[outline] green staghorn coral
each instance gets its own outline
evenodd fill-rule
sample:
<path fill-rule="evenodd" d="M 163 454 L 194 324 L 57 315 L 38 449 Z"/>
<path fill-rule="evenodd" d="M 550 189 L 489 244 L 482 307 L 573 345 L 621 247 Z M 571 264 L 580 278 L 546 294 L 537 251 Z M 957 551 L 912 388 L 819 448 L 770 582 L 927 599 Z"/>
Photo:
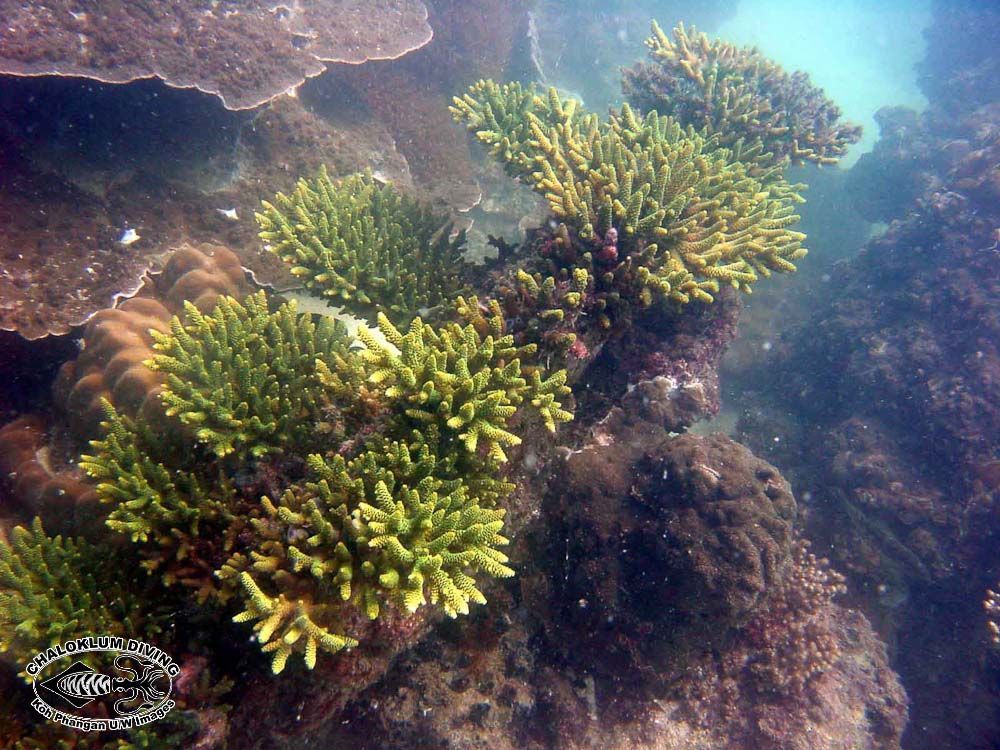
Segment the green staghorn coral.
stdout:
<path fill-rule="evenodd" d="M 623 88 L 626 98 L 636 107 L 676 117 L 681 124 L 694 126 L 706 135 L 716 137 L 722 145 L 744 151 L 738 157 L 765 170 L 790 159 L 794 163 L 834 164 L 861 135 L 861 126 L 838 122 L 842 112 L 801 72 L 790 74 L 753 47 L 740 48 L 678 25 L 671 39 L 654 20 L 651 35 L 646 41 L 652 61 L 623 70 Z"/>
<path fill-rule="evenodd" d="M 147 364 L 153 369 L 168 374 L 161 398 L 168 416 L 176 416 L 193 430 L 196 439 L 220 457 L 234 452 L 246 458 L 284 449 L 307 450 L 316 437 L 315 424 L 326 404 L 316 364 L 344 354 L 349 346 L 344 325 L 324 315 L 317 324 L 310 316 L 297 314 L 294 300 L 271 314 L 264 291 L 240 300 L 222 297 L 211 314 L 203 314 L 186 302 L 184 320 L 173 318 L 169 333 L 152 332 L 157 353 Z"/>
<path fill-rule="evenodd" d="M 178 438 L 170 439 L 160 426 L 122 416 L 105 400 L 104 438 L 90 442 L 93 453 L 81 456 L 80 466 L 96 484 L 97 494 L 111 509 L 105 522 L 109 529 L 140 545 L 144 568 L 149 571 L 162 571 L 162 581 L 168 585 L 179 583 L 196 590 L 199 601 L 217 594 L 209 567 L 199 558 L 201 540 L 208 536 L 225 550 L 231 544 L 241 508 L 235 488 L 223 467 L 192 453 Z"/>
<path fill-rule="evenodd" d="M 554 432 L 556 423 L 571 420 L 571 414 L 562 408 L 559 399 L 569 393 L 564 372 L 559 371 L 544 379 L 535 367 L 525 374 L 521 358 L 533 355 L 536 346 L 515 347 L 513 336 L 504 333 L 504 320 L 499 314 L 486 319 L 490 332 L 484 335 L 471 323 L 463 327 L 453 322 L 435 328 L 415 318 L 404 335 L 383 315 L 379 316 L 379 328 L 392 348 L 377 341 L 366 330 L 359 333 L 367 349 L 361 354 L 370 369 L 369 381 L 382 387 L 387 398 L 398 403 L 403 414 L 418 429 L 434 424 L 443 434 L 456 434 L 467 452 L 473 454 L 483 445 L 490 460 L 498 464 L 507 460 L 503 448 L 520 444 L 520 438 L 508 429 L 508 421 L 526 400 L 550 430 Z M 460 299 L 460 306 L 476 306 L 478 301 Z"/>
<path fill-rule="evenodd" d="M 128 586 L 128 576 L 123 576 L 118 555 L 110 555 L 84 540 L 47 536 L 39 518 L 35 518 L 30 528 L 19 526 L 13 528 L 6 539 L 0 537 L 0 653 L 8 653 L 18 664 L 22 664 L 40 652 L 63 641 L 94 634 L 130 636 L 155 633 L 157 629 L 148 609 L 137 604 L 135 590 Z"/>
<path fill-rule="evenodd" d="M 496 501 L 513 488 L 487 475 L 455 470 L 454 460 L 439 459 L 419 432 L 413 447 L 397 442 L 383 444 L 348 462 L 338 455 L 329 461 L 318 455 L 308 457 L 311 481 L 283 493 L 276 501 L 263 498 L 263 517 L 254 522 L 262 542 L 249 556 L 235 555 L 219 573 L 223 579 L 239 581 L 246 607 L 235 621 L 256 621 L 254 628 L 265 652 L 273 653 L 272 671 L 281 672 L 290 654 L 301 651 L 308 668 L 313 668 L 319 650 L 335 653 L 358 643 L 343 632 L 351 623 L 350 607 L 375 620 L 387 600 L 409 613 L 428 603 L 440 606 L 450 616 L 467 613 L 469 602 L 486 603 L 473 575 L 478 571 L 497 577 L 513 576 L 505 555 L 496 548 L 508 542 L 501 534 L 504 511 L 495 507 Z"/>
<path fill-rule="evenodd" d="M 349 347 L 339 326 L 297 314 L 292 304 L 270 311 L 262 294 L 241 302 L 224 297 L 211 315 L 190 310 L 155 341 L 158 353 L 147 365 L 169 373 L 161 396 L 166 408 L 156 424 L 123 416 L 105 403 L 105 435 L 80 462 L 110 510 L 106 524 L 136 544 L 146 570 L 160 572 L 162 583 L 188 586 L 200 601 L 223 606 L 234 598 L 244 605 L 234 620 L 251 624 L 276 673 L 282 670 L 291 654 L 301 653 L 312 668 L 320 651 L 331 653 L 354 646 L 359 617 L 376 618 L 387 603 L 408 613 L 427 603 L 455 616 L 483 599 L 475 575 L 511 576 L 501 551 L 503 512 L 496 503 L 513 488 L 496 476 L 506 446 L 520 442 L 512 422 L 522 410 L 537 415 L 550 431 L 572 416 L 561 404 L 568 392 L 563 371 L 545 377 L 540 367 L 521 363 L 534 347 L 515 347 L 495 304 L 484 313 L 475 298 L 458 298 L 458 308 L 480 310 L 474 323 L 431 326 L 415 318 L 404 335 L 383 315 L 378 319 L 386 343 L 360 328 L 360 346 Z M 185 429 L 194 429 L 194 447 Z"/>
<path fill-rule="evenodd" d="M 278 194 L 273 203 L 263 202 L 263 210 L 256 214 L 262 240 L 270 250 L 291 265 L 291 273 L 304 281 L 306 288 L 374 324 L 376 314 L 382 312 L 395 323 L 404 325 L 422 309 L 448 302 L 462 290 L 465 266 L 462 256 L 464 231 L 452 240 L 446 217 L 435 215 L 429 208 L 398 193 L 391 185 L 380 186 L 368 171 L 334 183 L 323 167 L 314 180 L 300 179 L 292 195 Z"/>
<path fill-rule="evenodd" d="M 802 199 L 781 178 L 765 184 L 749 175 L 748 166 L 692 129 L 652 112 L 640 120 L 627 104 L 606 122 L 581 111 L 576 101 L 562 99 L 551 89 L 546 97 L 516 83 L 503 85 L 481 80 L 463 97 L 454 99 L 453 116 L 466 124 L 511 173 L 530 182 L 548 201 L 551 212 L 579 237 L 585 250 L 570 261 L 570 269 L 585 267 L 604 297 L 614 294 L 633 304 L 647 305 L 657 296 L 684 303 L 692 299 L 710 301 L 722 282 L 748 292 L 759 276 L 795 270 L 794 261 L 807 254 L 801 243 L 805 236 L 789 228 L 798 221 L 793 205 Z M 613 244 L 616 252 L 600 257 L 602 247 Z"/>

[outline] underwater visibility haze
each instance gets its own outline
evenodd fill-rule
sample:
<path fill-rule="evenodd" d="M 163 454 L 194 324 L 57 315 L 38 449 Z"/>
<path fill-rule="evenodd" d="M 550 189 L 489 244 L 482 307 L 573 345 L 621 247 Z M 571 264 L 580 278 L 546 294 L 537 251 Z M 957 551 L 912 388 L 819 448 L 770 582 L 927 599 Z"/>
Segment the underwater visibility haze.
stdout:
<path fill-rule="evenodd" d="M 1000 11 L 990 2 L 791 3 L 762 0 L 298 0 L 284 4 L 251 0 L 0 0 L 0 750 L 355 748 L 359 750 L 990 750 L 1000 746 Z"/>

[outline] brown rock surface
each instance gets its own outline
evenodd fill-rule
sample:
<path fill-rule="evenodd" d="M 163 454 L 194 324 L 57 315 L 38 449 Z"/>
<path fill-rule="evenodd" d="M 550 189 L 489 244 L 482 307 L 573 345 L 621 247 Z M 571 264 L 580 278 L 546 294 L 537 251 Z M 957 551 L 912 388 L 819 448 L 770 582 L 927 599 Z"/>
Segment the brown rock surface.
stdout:
<path fill-rule="evenodd" d="M 29 3 L 7 0 L 0 1 L 0 73 L 19 76 L 55 75 L 85 77 L 111 83 L 123 83 L 156 76 L 171 86 L 196 89 L 219 96 L 228 109 L 254 108 L 325 71 L 327 62 L 359 64 L 367 60 L 396 58 L 427 43 L 432 37 L 425 6 L 418 0 L 304 0 L 284 6 L 249 0 L 171 0 L 167 2 L 107 0 L 97 3 L 80 0 L 51 0 Z"/>

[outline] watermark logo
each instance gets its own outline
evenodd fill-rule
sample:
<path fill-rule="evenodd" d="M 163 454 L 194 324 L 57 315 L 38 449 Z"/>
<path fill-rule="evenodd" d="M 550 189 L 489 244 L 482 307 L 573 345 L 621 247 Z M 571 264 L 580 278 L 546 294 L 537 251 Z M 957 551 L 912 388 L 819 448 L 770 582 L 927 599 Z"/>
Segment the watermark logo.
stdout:
<path fill-rule="evenodd" d="M 170 697 L 174 679 L 181 670 L 171 657 L 158 648 L 137 640 L 111 636 L 91 636 L 65 642 L 38 654 L 26 665 L 25 672 L 32 678 L 35 698 L 31 706 L 46 718 L 68 727 L 84 731 L 116 731 L 140 727 L 162 718 L 176 705 Z"/>

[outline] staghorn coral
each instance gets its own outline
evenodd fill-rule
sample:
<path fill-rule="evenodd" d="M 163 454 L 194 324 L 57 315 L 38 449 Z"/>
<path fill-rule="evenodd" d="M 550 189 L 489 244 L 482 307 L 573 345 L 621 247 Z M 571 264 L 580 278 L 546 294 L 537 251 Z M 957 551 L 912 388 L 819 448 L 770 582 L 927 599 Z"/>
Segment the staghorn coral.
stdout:
<path fill-rule="evenodd" d="M 211 452 L 220 457 L 236 452 L 242 458 L 285 449 L 307 450 L 311 439 L 315 441 L 315 424 L 324 409 L 322 384 L 315 365 L 347 350 L 345 325 L 324 315 L 317 324 L 308 316 L 297 314 L 294 300 L 270 314 L 266 294 L 260 291 L 241 303 L 230 297 L 221 298 L 211 314 L 202 314 L 193 303 L 186 303 L 184 321 L 175 316 L 170 323 L 170 334 L 152 331 L 156 355 L 146 362 L 152 371 L 167 374 L 161 398 L 167 416 L 177 416 Z"/>
<path fill-rule="evenodd" d="M 109 557 L 106 552 L 81 538 L 75 539 L 47 535 L 37 516 L 29 527 L 18 526 L 0 540 L 0 651 L 20 665 L 39 652 L 62 641 L 91 634 L 128 635 L 157 631 L 148 607 L 137 606 L 135 592 L 128 589 L 128 576 L 122 577 L 116 554 Z"/>
<path fill-rule="evenodd" d="M 735 151 L 746 151 L 738 157 L 756 165 L 763 174 L 788 160 L 794 163 L 835 164 L 861 136 L 861 126 L 839 122 L 841 112 L 803 72 L 788 73 L 753 47 L 739 48 L 730 43 L 709 38 L 681 24 L 673 30 L 673 40 L 653 21 L 652 34 L 646 41 L 652 60 L 623 70 L 623 90 L 627 99 L 636 107 L 676 118 L 684 127 L 689 125 Z"/>
<path fill-rule="evenodd" d="M 264 652 L 273 652 L 272 670 L 281 673 L 290 654 L 302 651 L 307 667 L 314 668 L 318 649 L 332 653 L 358 645 L 357 639 L 340 633 L 350 626 L 345 607 L 361 610 L 370 620 L 378 617 L 386 600 L 410 614 L 428 602 L 438 605 L 450 616 L 469 613 L 469 602 L 486 603 L 473 575 L 477 570 L 499 578 L 513 575 L 505 555 L 496 548 L 508 542 L 500 533 L 505 513 L 494 504 L 511 486 L 486 475 L 476 476 L 454 470 L 454 461 L 442 460 L 422 441 L 412 450 L 403 443 L 380 444 L 348 463 L 339 455 L 328 461 L 313 453 L 308 460 L 312 481 L 284 492 L 277 500 L 262 498 L 263 517 L 253 522 L 261 542 L 248 556 L 234 555 L 219 573 L 223 579 L 238 581 L 246 608 L 234 618 L 238 622 L 257 621 L 253 626 Z"/>
<path fill-rule="evenodd" d="M 144 576 L 130 573 L 128 553 L 119 549 L 111 552 L 83 539 L 48 535 L 38 517 L 28 526 L 17 526 L 5 537 L 0 534 L 0 624 L 5 632 L 0 638 L 0 656 L 20 668 L 38 654 L 68 640 L 97 635 L 140 639 L 172 651 L 176 648 L 175 633 L 176 602 L 161 591 L 152 591 Z M 207 674 L 205 658 L 184 656 L 181 674 L 171 688 L 178 709 L 152 727 L 127 731 L 127 739 L 110 739 L 108 735 L 95 733 L 85 735 L 52 722 L 39 725 L 20 721 L 16 711 L 28 705 L 5 707 L 2 721 L 3 747 L 30 749 L 50 747 L 112 749 L 194 747 L 193 742 L 225 723 L 229 707 L 220 700 L 234 686 L 231 679 Z M 80 653 L 75 657 L 100 672 L 111 665 L 101 653 Z M 121 695 L 120 691 L 104 705 L 91 704 L 89 716 L 102 716 Z M 38 678 L 20 672 L 26 683 Z M 5 691 L 18 695 L 5 684 Z"/>
<path fill-rule="evenodd" d="M 582 249 L 573 252 L 572 267 L 588 267 L 605 298 L 614 294 L 645 307 L 658 297 L 685 303 L 693 299 L 709 302 L 722 282 L 748 292 L 759 276 L 796 270 L 793 262 L 807 254 L 801 243 L 805 236 L 788 228 L 798 221 L 793 204 L 803 199 L 779 176 L 762 183 L 750 175 L 748 166 L 698 133 L 652 111 L 642 120 L 626 105 L 606 122 L 582 112 L 576 100 L 562 100 L 553 88 L 543 97 L 531 87 L 482 81 L 454 101 L 453 116 L 468 126 L 512 175 L 529 181 L 548 201 L 552 214 L 577 236 Z M 566 237 L 573 238 L 565 229 L 557 243 L 566 254 Z"/>
<path fill-rule="evenodd" d="M 108 528 L 142 545 L 143 567 L 150 571 L 162 571 L 161 579 L 167 585 L 178 583 L 197 591 L 199 600 L 218 593 L 211 576 L 210 554 L 220 554 L 212 548 L 205 549 L 204 538 L 225 551 L 232 545 L 241 508 L 234 484 L 219 465 L 189 454 L 183 441 L 171 433 L 162 433 L 141 420 L 134 420 L 120 414 L 105 401 L 106 417 L 104 439 L 91 441 L 92 454 L 82 455 L 80 465 L 96 485 L 97 495 L 112 508 L 106 521 Z"/>
<path fill-rule="evenodd" d="M 533 347 L 515 348 L 500 316 L 480 317 L 490 332 L 480 336 L 474 324 L 433 327 L 416 318 L 404 336 L 383 315 L 378 319 L 386 344 L 361 327 L 361 349 L 347 347 L 341 324 L 297 314 L 291 302 L 270 313 L 263 292 L 241 302 L 224 296 L 208 316 L 189 304 L 185 320 L 174 318 L 167 333 L 154 335 L 158 353 L 146 365 L 168 373 L 161 396 L 165 409 L 154 422 L 121 414 L 105 400 L 105 436 L 80 463 L 111 510 L 106 524 L 138 545 L 145 569 L 160 572 L 163 584 L 183 584 L 200 599 L 223 603 L 235 596 L 245 605 L 234 621 L 254 623 L 255 636 L 279 673 L 292 653 L 301 652 L 312 669 L 319 651 L 334 652 L 357 645 L 364 618 L 375 620 L 386 602 L 409 614 L 428 602 L 452 616 L 468 612 L 469 603 L 485 601 L 473 575 L 478 571 L 500 577 L 513 574 L 500 550 L 504 513 L 496 503 L 514 487 L 496 477 L 505 446 L 520 442 L 510 422 L 521 408 L 536 412 L 549 429 L 571 417 L 559 401 L 568 391 L 562 371 L 544 378 L 540 368 L 520 365 Z M 192 451 L 185 430 L 192 430 L 197 442 Z"/>
<path fill-rule="evenodd" d="M 554 432 L 556 423 L 570 420 L 572 416 L 558 400 L 569 393 L 565 372 L 558 371 L 544 379 L 538 367 L 522 368 L 521 358 L 534 355 L 534 344 L 515 348 L 513 336 L 505 333 L 504 321 L 496 309 L 488 321 L 489 333 L 484 335 L 471 323 L 464 327 L 452 322 L 435 329 L 416 317 L 404 335 L 383 315 L 378 316 L 379 329 L 393 348 L 379 343 L 366 329 L 359 330 L 360 339 L 368 349 L 361 354 L 370 370 L 369 381 L 383 387 L 385 396 L 392 402 L 398 402 L 407 420 L 419 429 L 433 424 L 443 434 L 454 434 L 469 454 L 475 454 L 481 446 L 492 463 L 498 464 L 507 460 L 503 447 L 520 444 L 520 438 L 508 429 L 508 421 L 525 401 L 540 415 L 549 431 Z M 478 307 L 475 297 L 468 302 L 460 298 L 459 307 Z"/>
<path fill-rule="evenodd" d="M 517 332 L 519 340 L 538 341 L 541 346 L 562 353 L 587 351 L 573 348 L 578 339 L 577 329 L 581 327 L 580 317 L 584 310 L 585 295 L 593 290 L 594 284 L 589 271 L 583 267 L 577 267 L 570 271 L 554 271 L 558 277 L 550 275 L 543 276 L 540 272 L 530 273 L 521 267 L 517 269 L 507 284 L 501 283 L 497 291 L 503 302 L 503 309 L 519 318 L 522 324 Z M 610 320 L 605 315 L 601 321 Z"/>
<path fill-rule="evenodd" d="M 262 240 L 270 250 L 291 266 L 292 275 L 302 279 L 307 289 L 374 323 L 376 312 L 382 312 L 399 324 L 405 324 L 422 308 L 433 307 L 453 298 L 462 289 L 464 231 L 450 239 L 451 226 L 443 216 L 435 215 L 429 208 L 398 193 L 391 185 L 380 186 L 369 171 L 334 183 L 323 166 L 314 180 L 300 179 L 291 195 L 278 193 L 273 203 L 263 202 L 263 211 L 256 214 Z"/>

